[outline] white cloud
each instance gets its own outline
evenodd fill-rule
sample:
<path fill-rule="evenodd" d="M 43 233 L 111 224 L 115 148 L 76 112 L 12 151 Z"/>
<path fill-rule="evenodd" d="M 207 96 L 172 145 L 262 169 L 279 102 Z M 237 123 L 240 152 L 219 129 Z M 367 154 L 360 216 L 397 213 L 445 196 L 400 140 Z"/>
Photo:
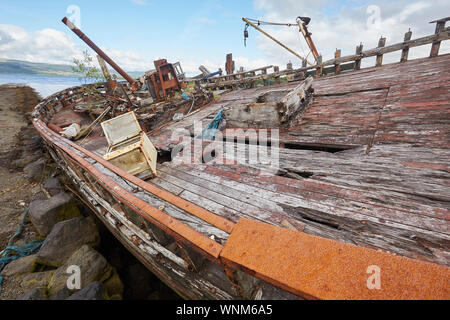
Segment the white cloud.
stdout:
<path fill-rule="evenodd" d="M 24 60 L 34 62 L 40 62 L 62 64 L 66 64 L 71 62 L 73 57 L 80 57 L 82 49 L 76 46 L 70 37 L 64 33 L 53 29 L 45 29 L 30 33 L 21 27 L 10 25 L 0 25 L 0 57 L 8 59 Z"/>
<path fill-rule="evenodd" d="M 326 11 L 338 1 L 330 0 L 311 1 L 301 0 L 254 0 L 254 7 L 258 10 L 264 10 L 264 14 L 257 18 L 262 20 L 280 22 L 294 22 L 297 15 L 310 16 L 312 20 L 308 27 L 319 51 L 325 60 L 332 58 L 336 48 L 342 49 L 342 55 L 354 54 L 356 45 L 363 41 L 364 49 L 376 47 L 379 37 L 383 36 L 387 37 L 387 45 L 403 41 L 403 34 L 410 28 L 413 32 L 413 39 L 433 33 L 435 25 L 427 22 L 446 16 L 450 6 L 447 0 L 418 0 L 413 2 L 401 0 L 395 2 L 373 1 L 380 9 L 381 21 L 379 28 L 369 28 L 366 23 L 369 16 L 366 12 L 367 6 L 358 5 L 358 1 L 352 1 L 350 5 L 344 6 L 331 14 Z M 80 58 L 85 45 L 69 32 L 63 32 L 53 29 L 46 29 L 30 32 L 16 25 L 0 25 L 0 58 L 23 60 L 34 62 L 65 64 L 71 64 L 74 57 Z M 249 31 L 250 35 L 249 42 L 253 42 L 266 57 L 252 60 L 250 56 L 234 56 L 237 71 L 241 66 L 248 70 L 269 65 L 276 65 L 283 69 L 290 60 L 297 67 L 301 65 L 299 59 L 257 31 L 250 27 Z M 142 56 L 130 50 L 125 51 L 109 48 L 101 48 L 126 71 L 145 71 L 154 68 L 153 61 L 161 57 Z M 198 66 L 204 65 L 212 72 L 224 67 L 225 62 L 222 56 L 208 59 L 179 57 L 178 53 L 168 53 L 164 57 L 170 62 L 176 62 L 179 58 L 183 69 L 190 77 L 199 74 Z M 295 27 L 273 27 L 263 26 L 265 30 L 303 56 L 309 52 L 303 38 Z M 210 17 L 215 5 L 209 4 L 191 17 L 181 33 L 180 41 L 191 41 L 199 31 L 195 29 L 201 24 L 215 23 Z M 410 58 L 428 55 L 430 47 L 411 48 Z M 399 61 L 400 53 L 385 56 L 384 62 Z M 440 53 L 450 52 L 450 41 L 445 41 L 441 45 Z M 311 54 L 308 59 L 313 62 Z"/>
<path fill-rule="evenodd" d="M 0 25 L 0 58 L 29 61 L 34 62 L 58 64 L 72 64 L 73 58 L 82 58 L 82 51 L 86 49 L 87 45 L 77 45 L 74 40 L 75 36 L 69 35 L 63 32 L 49 28 L 37 31 L 31 33 L 20 27 L 12 25 Z M 131 51 L 122 51 L 106 48 L 102 48 L 105 52 L 125 70 L 134 71 L 145 71 L 154 68 L 153 61 L 155 59 L 144 58 Z M 92 56 L 97 55 L 90 49 L 88 50 Z"/>
<path fill-rule="evenodd" d="M 87 48 L 92 56 L 96 54 L 84 44 L 76 44 L 76 36 L 53 29 L 45 29 L 33 32 L 28 32 L 23 28 L 12 25 L 0 25 L 0 58 L 45 63 L 72 65 L 73 58 L 81 58 L 83 50 Z M 144 57 L 130 50 L 124 51 L 102 47 L 100 48 L 117 63 L 123 69 L 129 71 L 146 71 L 154 68 L 154 60 L 162 58 L 157 56 L 151 57 Z M 223 62 L 197 59 L 195 60 L 182 60 L 181 64 L 184 71 L 190 76 L 196 75 L 200 73 L 198 67 L 203 64 L 213 72 L 217 70 Z M 176 62 L 176 60 L 167 55 L 166 59 L 170 62 Z"/>
<path fill-rule="evenodd" d="M 135 3 L 135 4 L 143 6 L 148 5 L 148 2 L 145 0 L 131 0 L 131 2 Z"/>
<path fill-rule="evenodd" d="M 357 45 L 362 42 L 365 50 L 376 47 L 380 36 L 387 37 L 386 45 L 402 42 L 404 34 L 410 27 L 413 33 L 412 39 L 434 33 L 434 26 L 427 22 L 446 16 L 450 8 L 449 2 L 445 0 L 419 0 L 414 2 L 403 0 L 393 2 L 385 1 L 374 1 L 370 4 L 379 6 L 381 22 L 378 29 L 375 25 L 369 29 L 366 22 L 370 15 L 366 12 L 367 6 L 358 5 L 357 1 L 349 2 L 353 5 L 344 5 L 335 13 L 328 13 L 330 8 L 338 2 L 331 0 L 312 1 L 307 0 L 254 0 L 254 7 L 259 10 L 263 10 L 267 13 L 257 19 L 278 22 L 294 22 L 297 15 L 308 16 L 312 18 L 308 27 L 316 46 L 324 61 L 333 58 L 335 49 L 338 48 L 342 50 L 342 55 L 353 54 Z M 255 41 L 258 48 L 266 54 L 268 60 L 283 65 L 290 59 L 297 67 L 301 64 L 300 60 L 257 31 L 249 27 L 250 35 L 249 41 Z M 303 38 L 295 27 L 265 27 L 263 29 L 301 55 L 306 55 L 309 50 Z M 429 46 L 425 46 L 411 49 L 410 58 L 427 56 L 429 52 Z M 394 62 L 399 60 L 401 54 L 385 56 L 384 62 Z M 440 53 L 449 52 L 450 46 L 448 41 L 441 44 Z"/>

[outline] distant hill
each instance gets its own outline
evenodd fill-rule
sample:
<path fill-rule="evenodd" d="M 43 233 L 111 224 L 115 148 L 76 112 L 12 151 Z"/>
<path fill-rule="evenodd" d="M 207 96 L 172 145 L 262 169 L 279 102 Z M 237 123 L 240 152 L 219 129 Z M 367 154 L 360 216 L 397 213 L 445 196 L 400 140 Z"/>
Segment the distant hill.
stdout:
<path fill-rule="evenodd" d="M 0 73 L 15 74 L 40 74 L 44 75 L 67 76 L 77 76 L 77 74 L 73 73 L 70 65 L 53 64 L 41 63 L 30 62 L 18 60 L 9 60 L 0 58 Z M 136 78 L 144 74 L 146 72 L 128 72 L 130 76 Z M 122 77 L 113 70 L 111 70 L 111 74 L 116 74 L 118 78 Z"/>

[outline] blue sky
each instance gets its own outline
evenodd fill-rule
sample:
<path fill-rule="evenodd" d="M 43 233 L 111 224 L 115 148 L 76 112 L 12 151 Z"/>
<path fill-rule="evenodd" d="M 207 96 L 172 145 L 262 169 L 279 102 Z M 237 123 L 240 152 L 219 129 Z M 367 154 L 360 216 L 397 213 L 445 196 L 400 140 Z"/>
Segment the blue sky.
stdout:
<path fill-rule="evenodd" d="M 149 0 L 143 5 L 139 5 L 140 1 L 123 0 L 115 1 L 85 1 L 81 0 L 59 1 L 42 0 L 38 1 L 16 1 L 2 0 L 2 9 L 0 13 L 0 20 L 2 24 L 9 24 L 21 26 L 29 31 L 51 28 L 62 31 L 67 33 L 67 28 L 61 22 L 61 18 L 67 14 L 66 9 L 71 5 L 78 5 L 81 10 L 81 29 L 100 45 L 123 50 L 130 48 L 141 54 L 163 54 L 169 51 L 183 51 L 183 55 L 195 55 L 199 53 L 198 46 L 202 46 L 202 52 L 206 55 L 223 53 L 227 48 L 243 51 L 242 40 L 242 24 L 240 20 L 241 16 L 248 15 L 253 16 L 257 14 L 254 9 L 251 1 L 216 1 L 212 0 L 198 1 L 177 1 Z"/>
<path fill-rule="evenodd" d="M 427 22 L 449 15 L 450 9 L 449 0 L 375 0 L 371 1 L 363 0 L 230 0 L 226 1 L 212 0 L 194 1 L 132 0 L 98 1 L 73 0 L 69 1 L 54 0 L 26 1 L 1 0 L 0 21 L 0 58 L 27 60 L 39 62 L 68 63 L 84 49 L 85 45 L 61 21 L 62 17 L 72 15 L 66 11 L 72 5 L 79 6 L 82 30 L 125 69 L 145 71 L 152 67 L 152 61 L 159 58 L 167 58 L 170 62 L 181 61 L 183 68 L 191 74 L 198 73 L 198 65 L 203 64 L 213 71 L 224 65 L 226 53 L 233 53 L 237 67 L 243 66 L 247 69 L 264 65 L 275 64 L 283 67 L 290 60 L 298 67 L 300 61 L 252 28 L 245 48 L 243 44 L 243 16 L 279 22 L 294 22 L 297 15 L 307 15 L 311 17 L 310 29 L 317 47 L 325 59 L 330 58 L 336 48 L 342 48 L 343 54 L 351 54 L 360 41 L 364 42 L 366 48 L 374 47 L 381 35 L 388 37 L 388 43 L 401 41 L 405 32 L 411 27 L 413 31 L 413 37 L 430 34 L 435 28 Z M 307 55 L 306 45 L 295 28 L 267 27 L 266 30 L 301 54 Z M 366 22 L 371 15 L 370 6 L 378 7 L 381 23 L 374 28 Z"/>
<path fill-rule="evenodd" d="M 252 1 L 216 1 L 212 0 L 196 1 L 175 1 L 151 0 L 143 2 L 127 0 L 113 1 L 47 1 L 16 1 L 2 0 L 0 15 L 0 23 L 18 26 L 30 32 L 49 28 L 64 32 L 71 36 L 77 44 L 83 45 L 82 41 L 73 36 L 60 19 L 66 15 L 70 16 L 66 11 L 70 5 L 76 5 L 80 8 L 81 18 L 81 28 L 96 44 L 102 47 L 124 51 L 130 50 L 144 57 L 157 58 L 168 57 L 178 59 L 206 60 L 222 56 L 225 61 L 225 55 L 230 52 L 237 56 L 242 55 L 250 56 L 254 58 L 261 58 L 265 56 L 250 42 L 246 49 L 243 45 L 243 28 L 244 24 L 241 20 L 242 16 L 256 17 L 262 14 L 262 10 L 255 10 Z"/>

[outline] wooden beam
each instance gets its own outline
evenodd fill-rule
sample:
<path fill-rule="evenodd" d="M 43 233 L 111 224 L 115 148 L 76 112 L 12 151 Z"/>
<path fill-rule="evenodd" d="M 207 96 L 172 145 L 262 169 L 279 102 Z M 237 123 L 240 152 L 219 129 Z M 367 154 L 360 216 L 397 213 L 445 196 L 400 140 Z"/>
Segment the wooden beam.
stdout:
<path fill-rule="evenodd" d="M 232 78 L 236 76 L 245 77 L 246 74 L 250 74 L 255 72 L 269 69 L 273 67 L 273 65 L 268 65 L 270 66 L 267 66 L 250 70 L 240 72 L 228 75 L 219 76 L 210 78 L 207 80 L 214 81 L 222 79 L 229 79 L 230 77 Z"/>
<path fill-rule="evenodd" d="M 341 63 L 353 61 L 357 60 L 359 58 L 364 58 L 401 50 L 406 46 L 410 48 L 424 45 L 432 43 L 435 41 L 440 41 L 450 39 L 450 28 L 446 26 L 439 34 L 435 34 L 412 40 L 384 47 L 379 47 L 361 52 L 361 54 L 358 54 L 346 56 L 335 59 L 331 59 L 324 62 L 323 63 L 324 66 L 329 65 L 333 65 L 337 63 Z"/>
<path fill-rule="evenodd" d="M 340 64 L 338 63 L 339 64 L 335 64 L 335 74 L 339 74 L 340 72 Z M 341 55 L 341 51 L 340 49 L 336 49 L 335 54 L 335 58 L 339 58 Z"/>
<path fill-rule="evenodd" d="M 434 57 L 438 55 L 441 41 L 439 40 L 435 40 L 437 41 L 433 41 L 432 47 L 430 53 L 430 57 Z M 436 21 L 436 25 L 435 34 L 438 34 L 444 29 L 446 21 L 448 20 L 445 19 L 440 20 Z"/>
<path fill-rule="evenodd" d="M 99 55 L 97 55 L 97 58 L 103 74 L 107 82 L 111 80 L 111 76 L 109 70 L 108 70 L 105 62 L 101 56 Z"/>
<path fill-rule="evenodd" d="M 317 64 L 316 73 L 317 71 L 316 75 L 321 77 L 323 69 L 322 62 L 322 57 L 320 54 L 317 58 Z"/>
<path fill-rule="evenodd" d="M 382 56 L 387 53 L 402 50 L 402 59 L 407 59 L 407 53 L 411 47 L 415 47 L 450 39 L 450 27 L 440 28 L 438 33 L 413 40 L 410 40 L 412 32 L 408 31 L 403 42 L 388 46 L 384 46 L 385 42 L 385 38 L 381 38 L 378 47 L 364 51 L 362 43 L 358 46 L 356 48 L 355 54 L 342 57 L 337 57 L 312 66 L 308 66 L 304 59 L 301 68 L 292 70 L 284 70 L 278 73 L 276 72 L 272 74 L 254 76 L 230 81 L 220 81 L 220 77 L 213 78 L 209 81 L 215 81 L 215 83 L 209 83 L 203 86 L 209 88 L 221 86 L 237 85 L 247 83 L 251 83 L 260 80 L 264 80 L 266 76 L 267 78 L 278 77 L 282 75 L 296 74 L 303 72 L 310 72 L 315 69 L 318 76 L 323 73 L 327 66 L 332 66 L 333 69 L 336 65 L 341 65 L 341 71 L 342 69 L 342 65 L 354 61 L 354 70 L 359 70 L 361 67 L 361 59 L 366 57 L 377 56 L 377 64 L 381 66 L 382 60 Z M 444 23 L 449 19 L 439 19 L 438 23 Z M 248 74 L 252 72 L 248 71 L 243 74 Z M 351 65 L 349 63 L 347 67 Z"/>
<path fill-rule="evenodd" d="M 306 68 L 307 67 L 307 63 L 306 60 L 303 60 L 302 63 L 302 68 Z"/>
<path fill-rule="evenodd" d="M 380 67 L 382 64 L 383 55 L 382 53 L 378 53 L 376 57 L 376 67 Z M 378 44 L 378 48 L 384 47 L 386 42 L 386 38 L 381 37 L 379 40 Z"/>
<path fill-rule="evenodd" d="M 408 58 L 409 48 L 410 47 L 406 46 L 402 49 L 401 59 L 400 62 L 406 62 Z M 405 33 L 404 38 L 404 42 L 410 41 L 411 40 L 412 32 L 409 28 L 409 31 Z"/>
<path fill-rule="evenodd" d="M 361 65 L 361 60 L 360 56 L 362 53 L 363 45 L 361 42 L 360 45 L 356 47 L 356 50 L 355 55 L 358 57 L 355 60 L 355 65 L 354 70 L 359 70 Z"/>

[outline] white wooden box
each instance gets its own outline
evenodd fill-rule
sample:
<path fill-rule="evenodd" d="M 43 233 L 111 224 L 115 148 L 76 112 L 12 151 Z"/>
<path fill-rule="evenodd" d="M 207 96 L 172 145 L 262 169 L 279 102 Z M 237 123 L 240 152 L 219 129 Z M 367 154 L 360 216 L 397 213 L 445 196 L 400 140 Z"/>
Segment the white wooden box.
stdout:
<path fill-rule="evenodd" d="M 109 146 L 107 152 L 103 157 L 106 160 L 126 171 L 131 174 L 141 177 L 156 177 L 157 150 L 146 135 L 142 130 L 137 120 L 135 113 L 132 111 L 100 123 L 103 130 Z"/>

